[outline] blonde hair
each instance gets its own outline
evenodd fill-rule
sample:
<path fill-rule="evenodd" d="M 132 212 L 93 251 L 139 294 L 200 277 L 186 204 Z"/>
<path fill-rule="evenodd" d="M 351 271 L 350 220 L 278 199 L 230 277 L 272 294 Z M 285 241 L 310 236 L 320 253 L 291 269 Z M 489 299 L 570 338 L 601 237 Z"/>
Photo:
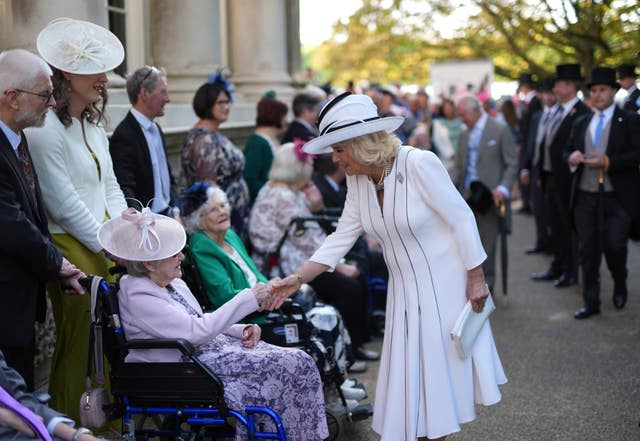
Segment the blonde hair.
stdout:
<path fill-rule="evenodd" d="M 345 141 L 345 145 L 349 147 L 351 151 L 351 156 L 358 162 L 365 165 L 371 165 L 381 167 L 391 162 L 393 158 L 397 156 L 401 143 L 400 139 L 391 133 L 384 131 L 377 132 L 361 136 Z"/>
<path fill-rule="evenodd" d="M 289 184 L 297 184 L 309 179 L 312 175 L 313 169 L 311 158 L 307 156 L 299 157 L 296 153 L 294 143 L 286 143 L 277 149 L 273 161 L 269 174 L 269 179 Z"/>

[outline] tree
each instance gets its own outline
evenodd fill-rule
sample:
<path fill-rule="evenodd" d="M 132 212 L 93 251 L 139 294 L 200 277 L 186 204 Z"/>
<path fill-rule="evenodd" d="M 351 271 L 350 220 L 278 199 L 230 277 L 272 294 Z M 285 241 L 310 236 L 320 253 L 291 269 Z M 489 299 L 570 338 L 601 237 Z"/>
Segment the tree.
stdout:
<path fill-rule="evenodd" d="M 381 0 L 365 0 L 361 8 L 346 22 L 334 24 L 334 37 L 316 50 L 312 58 L 315 68 L 324 73 L 327 78 L 339 82 L 345 82 L 349 79 L 383 82 L 424 83 L 427 79 L 429 66 L 432 62 L 456 59 L 492 58 L 497 76 L 514 79 L 527 70 L 540 77 L 554 73 L 555 64 L 575 62 L 581 63 L 585 74 L 595 65 L 613 66 L 633 59 L 635 52 L 640 49 L 640 14 L 637 0 L 495 0 L 491 1 L 471 0 L 395 0 L 390 2 Z M 449 17 L 461 8 L 469 12 L 469 19 L 457 26 L 452 25 Z"/>

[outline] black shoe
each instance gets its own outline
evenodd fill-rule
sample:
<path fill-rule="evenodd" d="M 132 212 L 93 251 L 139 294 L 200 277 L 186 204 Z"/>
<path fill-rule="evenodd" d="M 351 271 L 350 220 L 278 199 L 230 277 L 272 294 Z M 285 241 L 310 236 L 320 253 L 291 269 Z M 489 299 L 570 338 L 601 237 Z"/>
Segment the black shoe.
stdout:
<path fill-rule="evenodd" d="M 536 254 L 546 252 L 546 248 L 541 246 L 535 245 L 530 247 L 525 250 L 525 254 Z"/>
<path fill-rule="evenodd" d="M 574 312 L 574 318 L 579 320 L 588 318 L 593 315 L 600 314 L 600 312 L 599 308 L 597 309 L 592 309 L 585 306 L 584 306 Z"/>
<path fill-rule="evenodd" d="M 575 277 L 570 276 L 566 273 L 561 275 L 558 279 L 554 281 L 554 287 L 559 288 L 561 288 L 571 286 L 576 284 L 577 282 Z"/>
<path fill-rule="evenodd" d="M 553 280 L 557 278 L 562 274 L 558 272 L 550 269 L 542 272 L 533 273 L 531 276 L 531 279 L 537 281 L 549 281 Z"/>
<path fill-rule="evenodd" d="M 615 292 L 613 296 L 613 303 L 615 308 L 617 309 L 621 309 L 625 306 L 627 299 L 627 294 L 626 290 L 621 292 Z"/>
<path fill-rule="evenodd" d="M 369 361 L 373 361 L 378 360 L 380 356 L 379 352 L 373 350 L 367 349 L 362 346 L 355 348 L 354 353 L 355 358 L 361 360 Z"/>

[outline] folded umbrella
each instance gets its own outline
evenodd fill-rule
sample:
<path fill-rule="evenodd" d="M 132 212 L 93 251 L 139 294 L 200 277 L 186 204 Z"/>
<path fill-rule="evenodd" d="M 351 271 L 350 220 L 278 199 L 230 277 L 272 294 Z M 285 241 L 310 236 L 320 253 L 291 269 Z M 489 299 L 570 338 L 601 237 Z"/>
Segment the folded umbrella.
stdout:
<path fill-rule="evenodd" d="M 506 216 L 506 203 L 504 199 L 498 202 L 497 210 L 498 208 L 498 218 L 501 247 L 501 262 L 502 284 L 503 295 L 507 295 L 508 266 L 508 257 L 507 242 L 508 228 Z"/>

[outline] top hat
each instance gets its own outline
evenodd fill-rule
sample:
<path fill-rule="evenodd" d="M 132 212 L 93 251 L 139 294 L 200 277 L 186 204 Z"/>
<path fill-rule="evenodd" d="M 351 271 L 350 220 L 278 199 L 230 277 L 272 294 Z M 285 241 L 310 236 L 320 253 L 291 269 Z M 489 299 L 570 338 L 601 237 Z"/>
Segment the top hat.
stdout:
<path fill-rule="evenodd" d="M 620 84 L 616 80 L 616 72 L 613 68 L 605 67 L 594 67 L 591 71 L 588 79 L 587 86 L 589 88 L 593 85 L 597 84 L 601 84 L 608 85 L 617 90 L 620 88 Z"/>
<path fill-rule="evenodd" d="M 481 214 L 485 214 L 494 204 L 492 192 L 486 185 L 479 181 L 473 181 L 470 185 L 470 193 L 467 202 L 471 209 Z"/>
<path fill-rule="evenodd" d="M 518 84 L 521 85 L 526 85 L 533 86 L 536 84 L 531 74 L 529 73 L 521 73 L 518 79 Z"/>
<path fill-rule="evenodd" d="M 554 86 L 556 78 L 553 76 L 549 76 L 544 78 L 537 84 L 537 90 L 541 92 L 548 92 L 552 90 Z"/>
<path fill-rule="evenodd" d="M 124 49 L 119 39 L 108 30 L 98 25 L 89 22 L 67 18 L 60 18 L 52 21 L 39 33 L 36 43 L 37 50 L 43 59 L 52 66 L 64 72 L 87 75 L 104 73 L 111 70 L 120 65 L 124 58 Z"/>
<path fill-rule="evenodd" d="M 629 77 L 636 78 L 638 76 L 635 71 L 635 65 L 631 64 L 623 64 L 617 67 L 618 78 L 621 79 Z"/>
<path fill-rule="evenodd" d="M 581 81 L 584 79 L 581 75 L 580 68 L 580 64 L 561 64 L 556 66 L 556 81 L 562 80 L 567 81 Z"/>
<path fill-rule="evenodd" d="M 311 154 L 331 153 L 333 144 L 365 135 L 381 131 L 391 132 L 397 129 L 405 119 L 400 116 L 378 117 L 377 109 L 371 98 L 365 95 L 353 95 L 349 92 L 345 92 L 328 102 L 321 110 L 318 119 L 319 136 L 308 141 L 303 148 L 304 152 Z"/>
<path fill-rule="evenodd" d="M 122 215 L 107 221 L 98 229 L 98 241 L 105 250 L 116 257 L 130 261 L 153 261 L 165 259 L 178 253 L 184 248 L 186 241 L 186 234 L 182 225 L 174 219 L 161 215 L 152 213 L 148 207 L 139 212 L 133 208 L 125 210 Z"/>

